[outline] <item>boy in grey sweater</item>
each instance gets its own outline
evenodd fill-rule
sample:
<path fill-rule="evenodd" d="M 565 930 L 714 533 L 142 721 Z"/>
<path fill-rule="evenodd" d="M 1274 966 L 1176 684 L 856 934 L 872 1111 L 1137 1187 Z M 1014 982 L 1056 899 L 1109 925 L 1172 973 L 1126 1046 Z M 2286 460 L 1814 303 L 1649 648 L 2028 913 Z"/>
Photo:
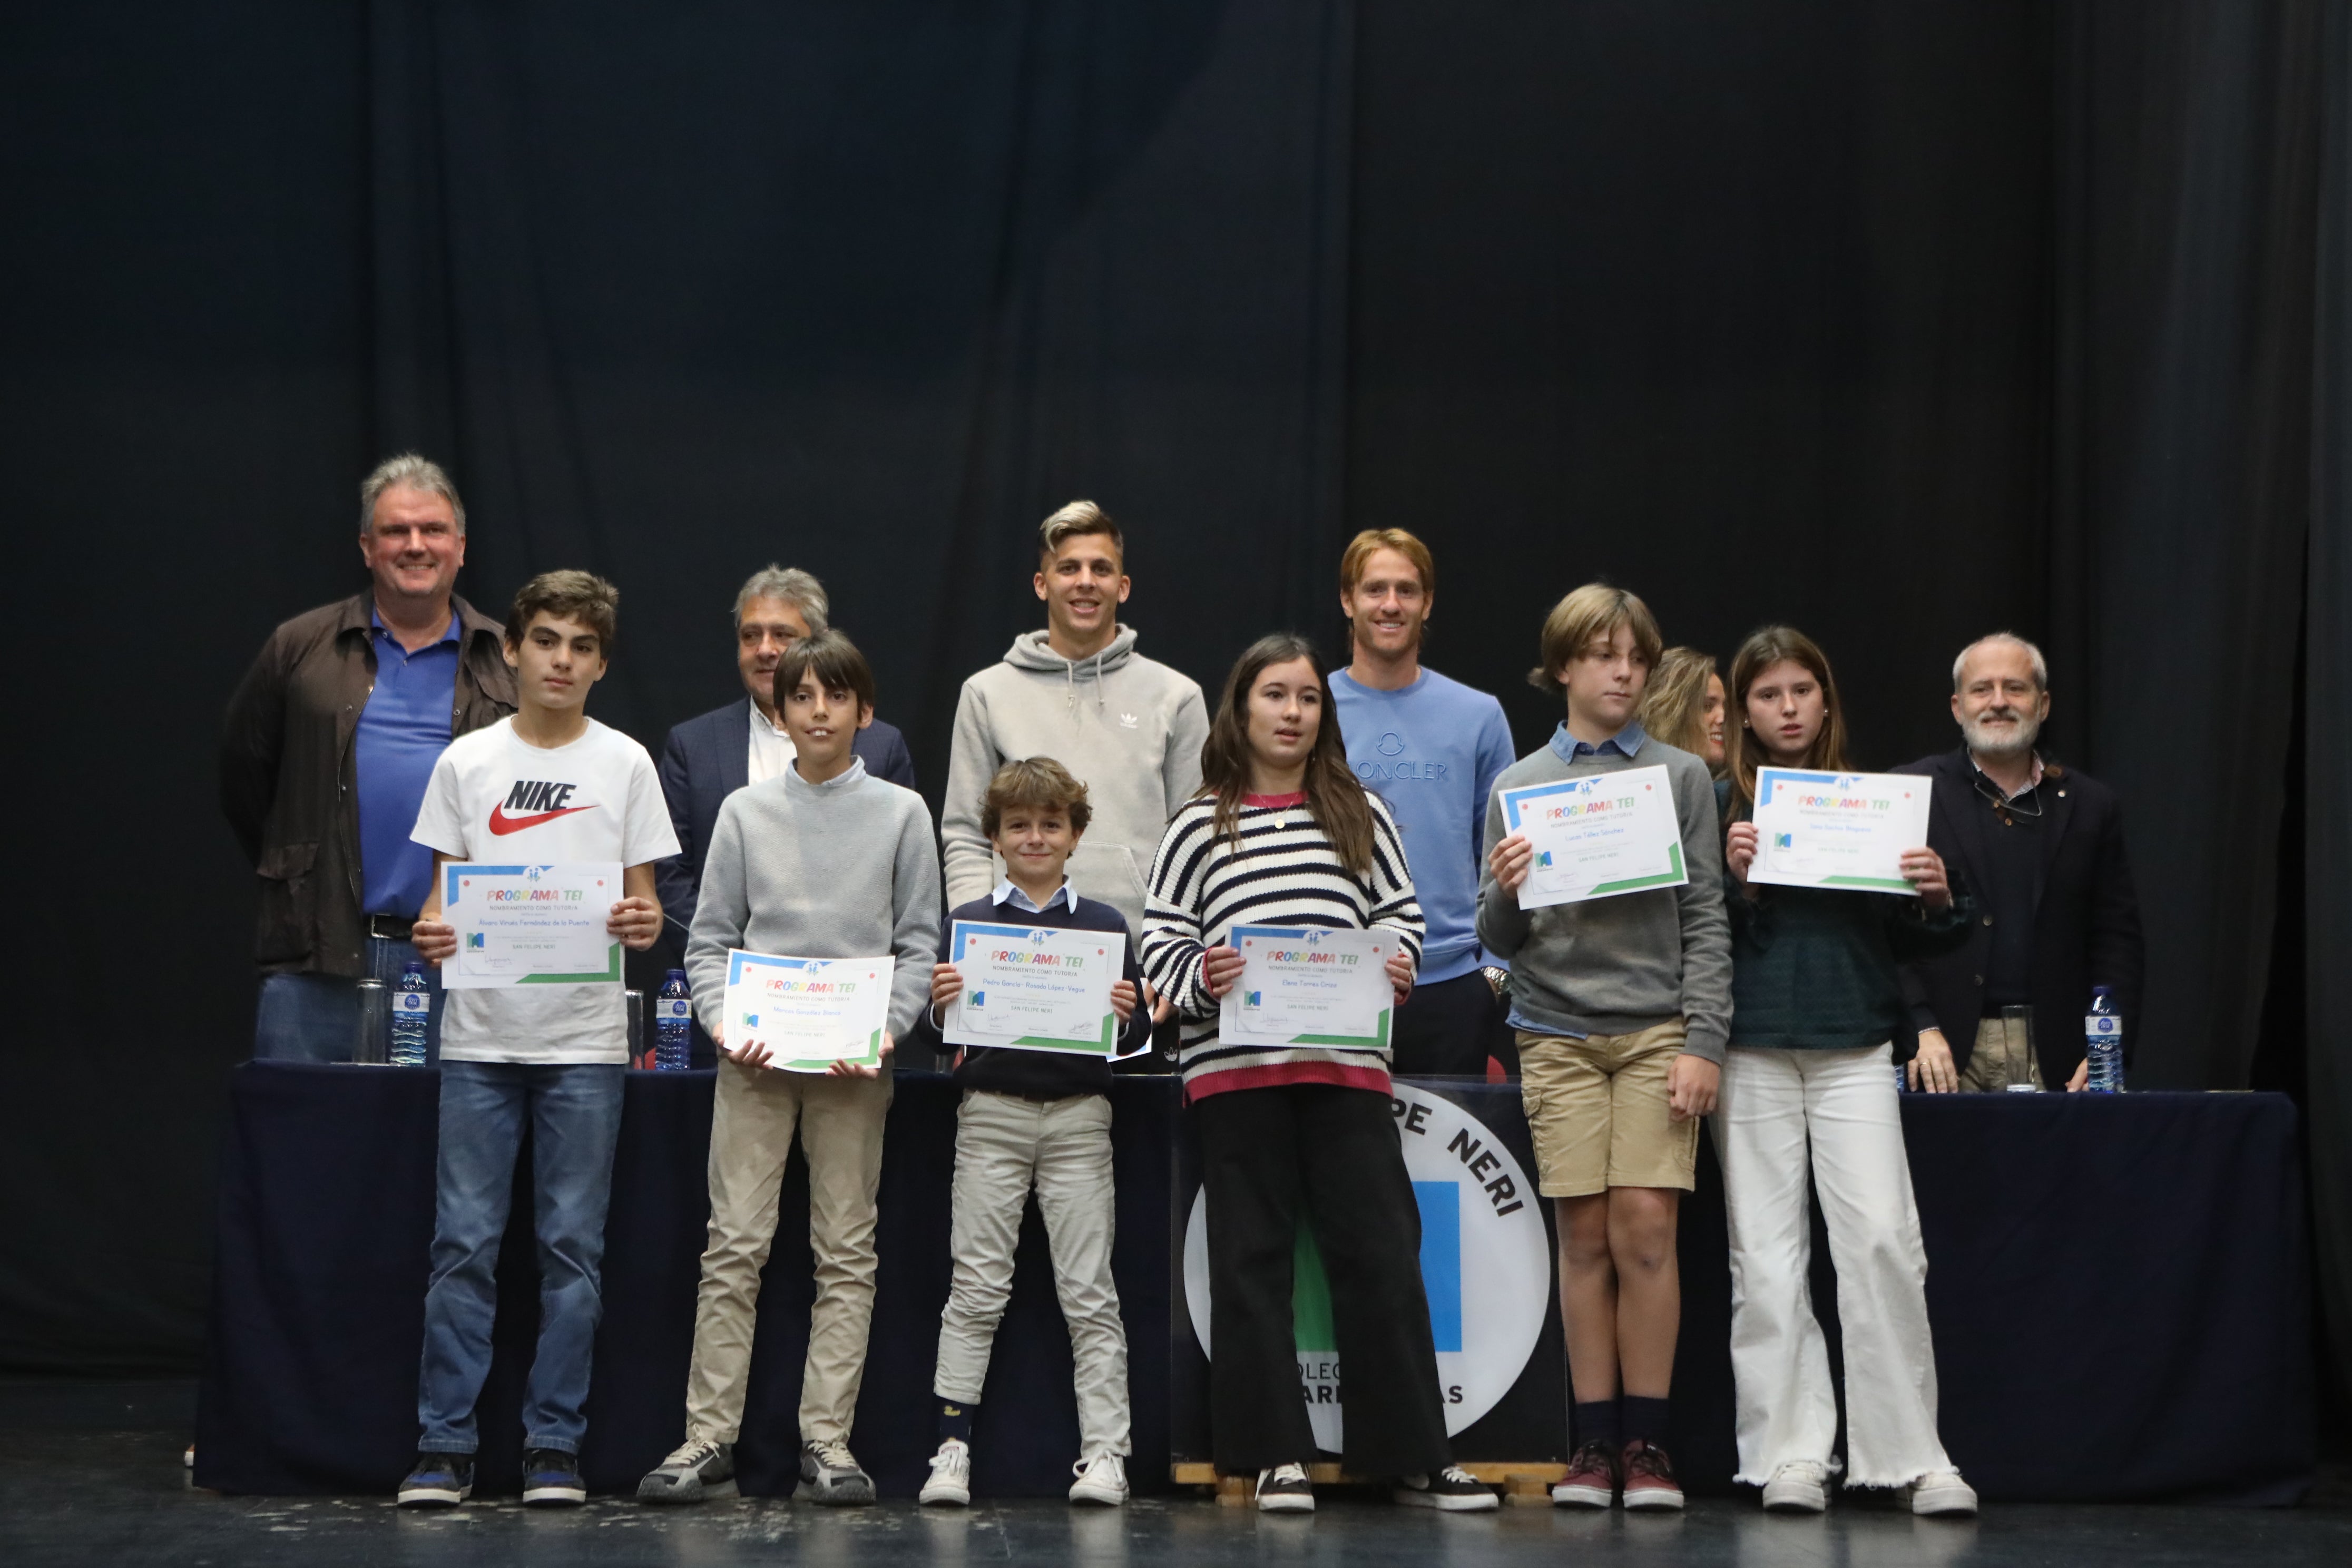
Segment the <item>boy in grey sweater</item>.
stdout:
<path fill-rule="evenodd" d="M 1679 1194 L 1693 1186 L 1698 1121 L 1712 1110 L 1730 1024 L 1731 946 L 1721 887 L 1721 843 L 1711 782 L 1703 761 L 1646 736 L 1633 717 L 1663 641 L 1647 607 L 1633 595 L 1596 583 L 1571 592 L 1547 617 L 1534 683 L 1564 693 L 1568 714 L 1549 744 L 1503 772 L 1489 800 L 1476 930 L 1485 947 L 1512 963 L 1512 999 L 1526 1108 L 1543 1194 L 1557 1202 L 1562 1310 L 1574 1391 L 1577 1447 L 1552 1499 L 1558 1505 L 1609 1507 L 1622 1490 L 1626 1509 L 1680 1509 L 1684 1500 L 1662 1439 L 1679 1322 L 1675 1237 Z M 1501 792 L 1583 774 L 1664 765 L 1680 831 L 1686 883 L 1528 910 L 1518 903 L 1534 853 L 1524 833 L 1506 833 Z"/>
<path fill-rule="evenodd" d="M 686 1442 L 640 1483 L 641 1500 L 689 1502 L 733 1488 L 733 1445 L 740 1435 L 761 1279 L 777 1224 L 781 1177 L 797 1130 L 808 1167 L 816 1287 L 800 1405 L 801 1500 L 829 1504 L 870 1503 L 876 1492 L 847 1446 L 866 1356 L 876 1273 L 877 1195 L 886 1115 L 892 1094 L 887 1055 L 927 1002 L 942 907 L 930 816 L 919 795 L 869 776 L 850 748 L 861 718 L 873 710 L 874 683 L 867 663 L 844 635 L 828 629 L 793 644 L 776 668 L 776 699 L 797 752 L 789 771 L 728 796 L 717 817 L 686 956 L 697 1015 L 720 1050 L 709 1165 L 711 1217 L 700 1282 L 688 1390 Z M 729 1047 L 723 1005 L 730 949 L 799 958 L 895 957 L 883 1063 L 878 1070 L 837 1060 L 824 1076 L 775 1070 L 759 1043 Z"/>

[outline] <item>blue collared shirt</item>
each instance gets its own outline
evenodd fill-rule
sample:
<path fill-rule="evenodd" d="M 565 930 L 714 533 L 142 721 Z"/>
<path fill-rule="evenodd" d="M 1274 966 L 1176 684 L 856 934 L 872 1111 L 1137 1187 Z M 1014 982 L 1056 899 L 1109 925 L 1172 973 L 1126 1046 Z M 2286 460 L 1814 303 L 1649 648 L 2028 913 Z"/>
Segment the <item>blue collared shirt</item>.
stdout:
<path fill-rule="evenodd" d="M 450 741 L 462 633 L 461 620 L 453 608 L 441 637 L 413 652 L 404 648 L 372 609 L 370 635 L 376 660 L 375 681 L 357 723 L 354 749 L 364 912 L 414 917 L 431 885 L 433 851 L 410 838 L 436 763 Z"/>
<path fill-rule="evenodd" d="M 1066 877 L 1061 887 L 1041 905 L 1035 902 L 1008 878 L 1000 881 L 992 893 L 992 900 L 1024 912 L 1045 913 L 1058 902 L 1073 915 L 1077 911 L 1078 897 Z"/>
<path fill-rule="evenodd" d="M 1647 738 L 1640 721 L 1632 720 L 1615 735 L 1595 746 L 1577 739 L 1569 731 L 1564 721 L 1558 725 L 1549 742 L 1551 747 L 1563 762 L 1572 766 L 1583 756 L 1599 756 L 1613 752 L 1630 761 L 1636 755 Z"/>

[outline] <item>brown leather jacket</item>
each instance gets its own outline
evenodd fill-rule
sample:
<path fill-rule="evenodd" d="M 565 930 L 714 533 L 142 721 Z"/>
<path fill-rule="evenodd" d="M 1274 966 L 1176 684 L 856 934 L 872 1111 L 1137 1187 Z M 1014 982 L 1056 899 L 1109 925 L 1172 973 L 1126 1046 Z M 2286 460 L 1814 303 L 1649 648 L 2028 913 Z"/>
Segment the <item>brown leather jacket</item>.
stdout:
<path fill-rule="evenodd" d="M 377 667 L 371 637 L 372 594 L 363 593 L 297 616 L 278 627 L 233 695 L 226 714 L 219 759 L 221 807 L 260 879 L 255 956 L 265 972 L 314 971 L 356 977 L 362 973 L 363 912 L 354 757 L 358 718 L 373 689 Z M 515 682 L 502 655 L 503 626 L 454 597 L 462 629 L 452 716 L 452 737 L 480 728 L 516 710 Z"/>

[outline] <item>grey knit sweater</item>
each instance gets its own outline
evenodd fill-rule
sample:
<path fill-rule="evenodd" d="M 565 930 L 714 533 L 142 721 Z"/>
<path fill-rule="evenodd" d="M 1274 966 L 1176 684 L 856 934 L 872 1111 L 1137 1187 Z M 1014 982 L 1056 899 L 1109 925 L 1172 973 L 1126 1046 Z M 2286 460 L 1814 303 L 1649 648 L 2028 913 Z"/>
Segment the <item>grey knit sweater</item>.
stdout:
<path fill-rule="evenodd" d="M 1505 790 L 1598 773 L 1663 764 L 1669 773 L 1688 880 L 1685 886 L 1650 889 L 1528 911 L 1482 868 L 1476 929 L 1486 948 L 1511 963 L 1513 1013 L 1533 1032 L 1574 1035 L 1631 1033 L 1682 1016 L 1687 1023 L 1686 1052 L 1720 1065 L 1727 1043 L 1732 1014 L 1730 939 L 1722 890 L 1722 840 L 1709 772 L 1698 757 L 1645 737 L 1634 757 L 1588 754 L 1570 766 L 1550 744 L 1521 759 L 1499 777 L 1489 801 L 1484 844 L 1487 854 L 1507 835 L 1499 795 Z"/>
<path fill-rule="evenodd" d="M 695 1010 L 707 1029 L 722 1019 L 728 950 L 810 958 L 896 957 L 888 1026 L 895 1038 L 903 1038 L 928 1000 L 941 918 L 940 864 L 928 807 L 914 792 L 868 776 L 858 761 L 843 775 L 818 786 L 805 783 L 795 768 L 727 796 L 716 820 L 688 948 L 687 965 Z"/>

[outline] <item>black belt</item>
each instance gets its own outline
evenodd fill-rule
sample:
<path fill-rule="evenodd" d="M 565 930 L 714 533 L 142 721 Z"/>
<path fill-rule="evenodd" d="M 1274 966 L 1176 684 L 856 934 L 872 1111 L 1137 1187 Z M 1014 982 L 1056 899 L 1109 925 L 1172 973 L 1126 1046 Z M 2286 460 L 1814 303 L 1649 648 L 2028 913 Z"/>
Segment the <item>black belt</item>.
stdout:
<path fill-rule="evenodd" d="M 373 939 L 400 942 L 411 942 L 415 918 L 391 914 L 368 914 L 364 919 L 366 935 Z"/>

